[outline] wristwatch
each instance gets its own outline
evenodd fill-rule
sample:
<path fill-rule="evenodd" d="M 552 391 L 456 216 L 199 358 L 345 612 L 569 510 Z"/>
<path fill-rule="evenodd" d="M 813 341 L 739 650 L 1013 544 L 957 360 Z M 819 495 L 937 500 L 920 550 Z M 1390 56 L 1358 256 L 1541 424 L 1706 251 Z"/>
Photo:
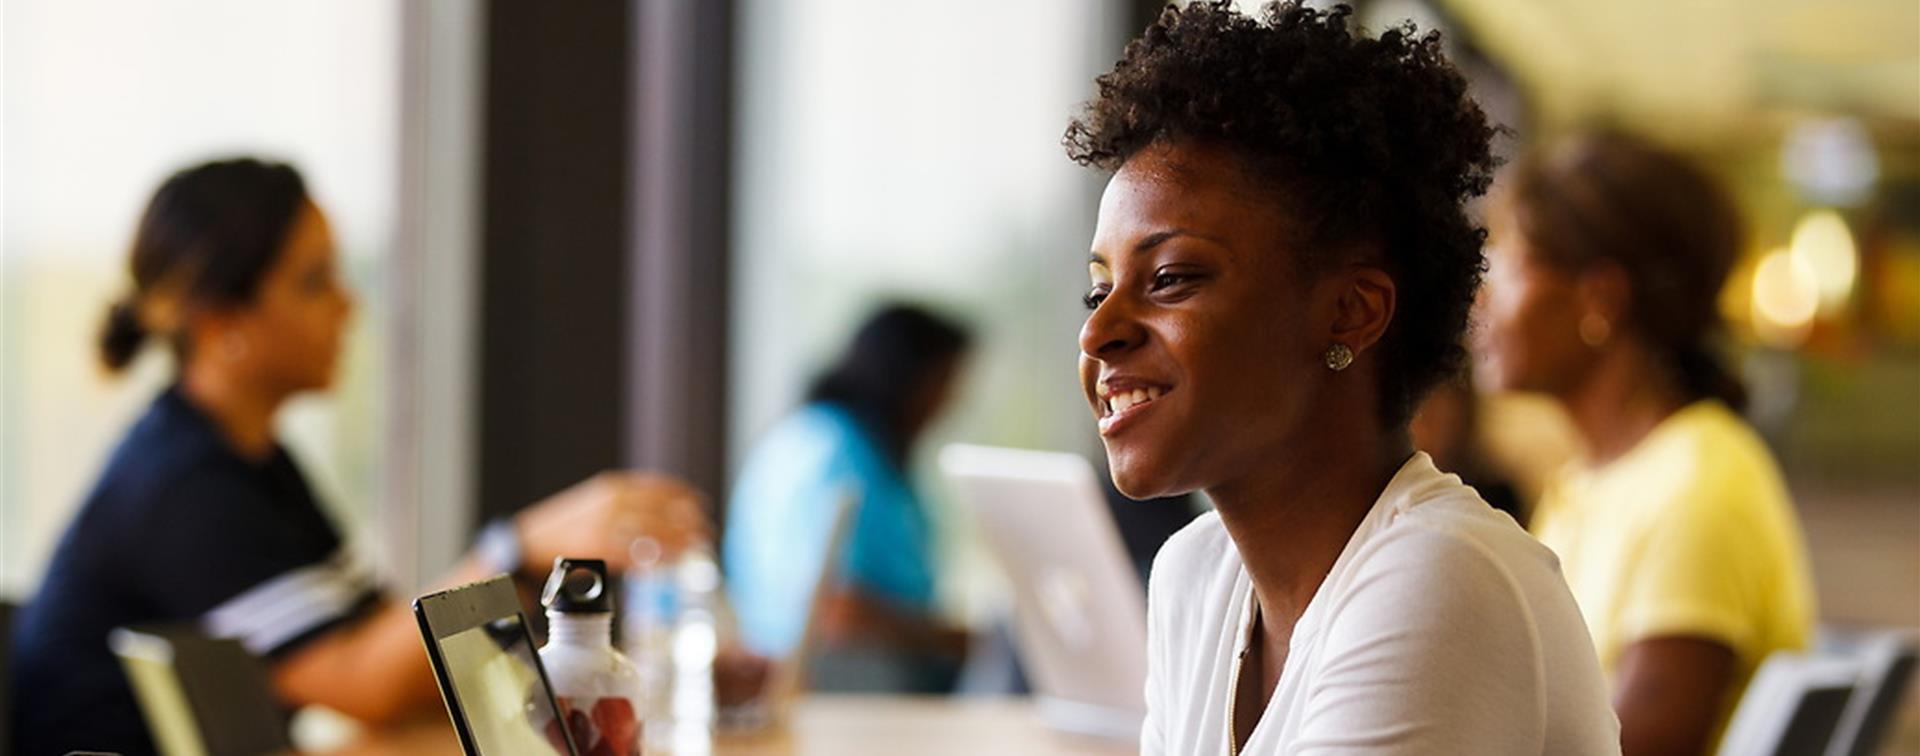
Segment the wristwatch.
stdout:
<path fill-rule="evenodd" d="M 525 551 L 515 523 L 511 518 L 499 518 L 491 521 L 479 532 L 474 547 L 476 555 L 487 568 L 495 572 L 518 576 L 525 563 Z"/>

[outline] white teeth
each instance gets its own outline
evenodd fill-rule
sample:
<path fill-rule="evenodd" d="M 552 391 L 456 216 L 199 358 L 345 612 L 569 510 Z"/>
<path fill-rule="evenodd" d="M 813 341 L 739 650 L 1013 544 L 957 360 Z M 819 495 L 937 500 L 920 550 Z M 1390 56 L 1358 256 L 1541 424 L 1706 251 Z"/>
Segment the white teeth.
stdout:
<path fill-rule="evenodd" d="M 1165 394 L 1165 390 L 1160 388 L 1145 388 L 1112 393 L 1106 400 L 1107 406 L 1110 414 L 1122 412 L 1134 406 L 1158 399 Z"/>

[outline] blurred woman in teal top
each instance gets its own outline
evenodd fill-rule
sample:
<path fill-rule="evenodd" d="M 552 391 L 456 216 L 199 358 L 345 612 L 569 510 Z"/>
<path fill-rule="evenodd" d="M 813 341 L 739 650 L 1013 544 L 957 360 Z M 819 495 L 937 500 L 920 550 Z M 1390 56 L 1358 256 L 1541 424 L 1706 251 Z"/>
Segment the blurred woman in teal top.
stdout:
<path fill-rule="evenodd" d="M 816 687 L 932 691 L 949 687 L 968 643 L 965 632 L 942 624 L 933 613 L 937 580 L 932 522 L 906 471 L 917 439 L 946 404 L 969 338 L 960 327 L 912 306 L 892 305 L 879 310 L 862 325 L 842 358 L 814 383 L 804 404 L 764 435 L 749 455 L 731 493 L 724 553 L 729 589 L 745 643 L 756 653 L 783 658 L 795 650 L 806 627 L 821 564 L 832 567 L 815 632 L 822 657 L 812 662 Z M 836 515 L 842 506 L 853 506 L 841 553 L 827 555 Z"/>

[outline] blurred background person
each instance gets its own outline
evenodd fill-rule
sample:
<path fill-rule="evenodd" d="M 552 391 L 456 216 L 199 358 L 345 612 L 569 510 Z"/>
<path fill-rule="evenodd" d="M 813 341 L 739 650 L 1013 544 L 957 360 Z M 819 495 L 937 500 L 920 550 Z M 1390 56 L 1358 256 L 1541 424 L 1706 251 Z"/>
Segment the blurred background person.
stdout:
<path fill-rule="evenodd" d="M 936 615 L 936 534 L 923 496 L 909 475 L 910 463 L 924 432 L 949 402 L 970 339 L 962 327 L 918 307 L 896 304 L 882 307 L 865 321 L 839 358 L 813 383 L 804 404 L 763 436 L 747 457 L 731 494 L 724 553 L 729 588 L 745 642 L 756 653 L 777 657 L 792 653 L 806 628 L 815 598 L 816 564 L 829 570 L 817 620 L 821 656 L 808 661 L 815 687 L 935 692 L 951 689 L 968 645 L 968 633 L 944 622 Z M 826 554 L 838 510 L 850 505 L 842 553 Z"/>
<path fill-rule="evenodd" d="M 353 303 L 337 274 L 330 225 L 293 167 L 247 158 L 206 163 L 177 173 L 158 188 L 140 221 L 130 257 L 133 291 L 111 307 L 98 347 L 108 370 L 123 370 L 149 340 L 170 344 L 178 366 L 174 379 L 126 434 L 58 545 L 39 591 L 21 610 L 13 650 L 14 753 L 37 754 L 82 749 L 147 755 L 155 749 L 107 639 L 114 627 L 154 623 L 194 623 L 215 636 L 232 637 L 269 662 L 273 687 L 288 707 L 318 703 L 373 723 L 438 709 L 439 694 L 406 602 L 389 600 L 348 550 L 274 430 L 275 413 L 292 396 L 329 387 Z M 468 583 L 499 571 L 542 574 L 557 555 L 623 558 L 626 543 L 644 533 L 679 548 L 704 530 L 693 493 L 667 478 L 607 474 L 580 484 L 487 531 L 484 543 L 443 582 Z"/>
<path fill-rule="evenodd" d="M 1681 158 L 1642 140 L 1617 133 L 1591 133 L 1564 139 L 1531 154 L 1510 169 L 1491 206 L 1492 271 L 1484 293 L 1484 358 L 1501 388 L 1548 394 L 1565 410 L 1585 443 L 1585 455 L 1545 488 L 1531 529 L 1559 554 L 1612 684 L 1626 754 L 1697 754 L 1712 748 L 1756 667 L 1772 652 L 1805 648 L 1812 631 L 1814 606 L 1801 529 L 1781 474 L 1765 443 L 1739 414 L 1747 398 L 1741 385 L 1716 356 L 1714 341 L 1722 326 L 1716 298 L 1741 249 L 1742 225 L 1735 208 L 1713 180 Z"/>
<path fill-rule="evenodd" d="M 1416 449 L 1429 453 L 1440 470 L 1458 475 L 1464 483 L 1475 488 L 1489 505 L 1509 515 L 1524 527 L 1528 523 L 1527 514 L 1515 485 L 1497 462 L 1491 459 L 1484 448 L 1480 433 L 1481 400 L 1471 384 L 1462 380 L 1448 380 L 1435 387 L 1422 402 L 1408 427 Z"/>

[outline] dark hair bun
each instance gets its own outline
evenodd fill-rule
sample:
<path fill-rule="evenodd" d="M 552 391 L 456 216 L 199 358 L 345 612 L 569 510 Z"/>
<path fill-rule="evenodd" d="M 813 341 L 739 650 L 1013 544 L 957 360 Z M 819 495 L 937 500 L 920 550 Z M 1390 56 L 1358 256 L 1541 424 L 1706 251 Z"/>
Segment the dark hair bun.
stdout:
<path fill-rule="evenodd" d="M 291 166 L 249 158 L 238 158 L 205 163 L 179 171 L 162 184 L 150 200 L 138 225 L 130 255 L 133 292 L 112 307 L 99 337 L 100 356 L 107 369 L 118 373 L 131 362 L 155 327 L 164 335 L 183 332 L 185 323 L 141 323 L 139 303 L 159 289 L 178 299 L 177 310 L 242 304 L 251 300 L 280 251 L 307 197 L 304 181 Z M 175 348 L 184 350 L 184 341 L 176 338 Z"/>
<path fill-rule="evenodd" d="M 101 360 L 108 370 L 115 373 L 123 371 L 132 361 L 146 341 L 148 332 L 140 322 L 138 308 L 131 300 L 122 300 L 111 305 L 98 339 Z"/>

